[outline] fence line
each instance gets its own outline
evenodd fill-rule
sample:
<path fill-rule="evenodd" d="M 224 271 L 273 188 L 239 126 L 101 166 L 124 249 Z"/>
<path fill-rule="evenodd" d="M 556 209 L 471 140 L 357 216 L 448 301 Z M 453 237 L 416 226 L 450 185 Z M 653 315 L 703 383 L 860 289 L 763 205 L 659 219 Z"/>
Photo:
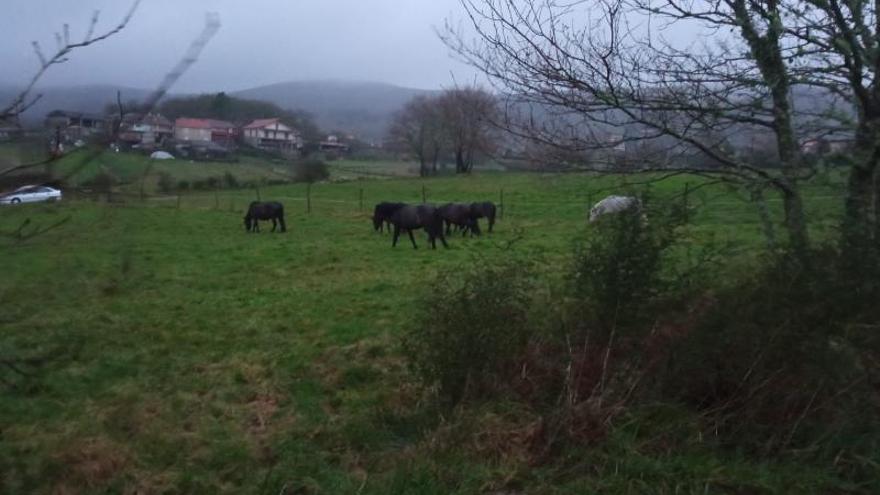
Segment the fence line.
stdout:
<path fill-rule="evenodd" d="M 499 207 L 508 203 L 518 205 L 548 206 L 559 205 L 573 205 L 586 206 L 594 204 L 591 199 L 577 200 L 568 199 L 552 200 L 517 200 L 510 193 L 502 191 L 499 196 Z M 331 198 L 320 198 L 308 193 L 304 196 L 273 195 L 271 199 L 300 201 L 313 203 L 318 202 L 356 205 L 362 210 L 367 199 L 361 189 L 357 199 L 350 200 Z M 215 199 L 215 204 L 219 201 L 218 197 L 219 191 L 215 191 L 211 196 L 204 194 L 183 194 L 147 197 L 146 201 L 169 201 L 174 200 L 179 196 L 183 198 L 202 198 Z M 704 201 L 696 200 L 691 198 L 688 203 L 707 205 L 749 205 L 749 200 L 724 200 L 712 199 Z M 808 200 L 836 200 L 842 197 L 834 195 L 815 195 L 809 196 Z M 447 198 L 432 198 L 432 203 L 439 204 L 454 202 L 454 200 Z M 767 198 L 766 202 L 782 202 L 783 198 Z M 139 195 L 115 194 L 114 197 L 138 197 Z M 238 197 L 242 194 L 232 194 L 231 197 Z"/>

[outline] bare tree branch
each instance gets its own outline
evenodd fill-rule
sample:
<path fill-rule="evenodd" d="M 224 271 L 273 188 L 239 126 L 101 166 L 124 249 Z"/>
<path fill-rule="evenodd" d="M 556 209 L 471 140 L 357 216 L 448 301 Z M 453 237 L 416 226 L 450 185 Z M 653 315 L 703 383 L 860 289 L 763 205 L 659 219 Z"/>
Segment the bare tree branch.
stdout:
<path fill-rule="evenodd" d="M 66 62 L 73 51 L 102 41 L 120 32 L 128 25 L 142 0 L 134 0 L 126 14 L 116 26 L 108 31 L 96 37 L 92 37 L 98 18 L 97 13 L 93 14 L 89 29 L 84 42 L 70 43 L 68 24 L 64 25 L 64 36 L 56 34 L 56 40 L 59 45 L 56 52 L 50 57 L 46 57 L 37 41 L 32 42 L 35 53 L 40 63 L 40 67 L 22 91 L 4 108 L 0 109 L 0 120 L 19 116 L 23 109 L 31 106 L 36 100 L 28 102 L 30 94 L 37 83 L 51 66 Z"/>

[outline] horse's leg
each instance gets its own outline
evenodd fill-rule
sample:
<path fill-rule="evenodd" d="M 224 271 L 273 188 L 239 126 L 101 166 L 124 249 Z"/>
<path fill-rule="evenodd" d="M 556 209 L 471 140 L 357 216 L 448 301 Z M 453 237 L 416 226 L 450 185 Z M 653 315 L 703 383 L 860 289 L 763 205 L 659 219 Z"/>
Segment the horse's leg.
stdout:
<path fill-rule="evenodd" d="M 449 247 L 445 239 L 445 237 L 443 234 L 442 229 L 439 233 L 439 237 L 445 249 Z"/>
<path fill-rule="evenodd" d="M 278 220 L 280 224 L 281 229 L 279 230 L 282 232 L 286 232 L 286 226 L 285 221 L 283 215 L 279 215 Z"/>
<path fill-rule="evenodd" d="M 414 249 L 417 249 L 417 245 L 416 245 L 412 231 L 412 229 L 407 229 L 408 234 L 411 240 Z"/>
<path fill-rule="evenodd" d="M 400 232 L 400 228 L 399 226 L 395 224 L 394 226 L 393 237 L 392 247 L 396 247 Z"/>
<path fill-rule="evenodd" d="M 491 234 L 495 221 L 495 217 L 496 216 L 492 215 L 488 217 L 488 220 L 489 226 L 488 230 Z"/>
<path fill-rule="evenodd" d="M 273 217 L 271 220 L 273 225 L 271 232 L 275 232 L 277 227 L 277 222 L 276 218 Z"/>
<path fill-rule="evenodd" d="M 446 228 L 446 233 L 448 236 L 451 232 L 452 224 L 453 223 L 447 220 L 445 221 L 444 221 Z M 442 225 L 441 223 L 441 227 L 442 229 Z"/>

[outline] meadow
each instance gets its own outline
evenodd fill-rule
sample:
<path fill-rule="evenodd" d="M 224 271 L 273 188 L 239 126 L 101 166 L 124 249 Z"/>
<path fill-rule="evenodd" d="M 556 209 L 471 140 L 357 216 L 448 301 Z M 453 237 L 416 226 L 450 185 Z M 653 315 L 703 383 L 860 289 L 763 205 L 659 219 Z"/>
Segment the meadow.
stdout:
<path fill-rule="evenodd" d="M 834 476 L 808 466 L 765 462 L 707 448 L 695 440 L 689 451 L 657 452 L 641 448 L 640 432 L 624 425 L 605 444 L 570 453 L 566 467 L 528 465 L 515 455 L 517 448 L 498 450 L 491 446 L 516 441 L 490 432 L 514 429 L 530 413 L 493 403 L 448 415 L 437 413 L 408 370 L 398 340 L 415 316 L 415 300 L 430 291 L 434 277 L 503 256 L 540 261 L 548 278 L 564 276 L 575 239 L 591 234 L 585 220 L 588 204 L 608 194 L 640 188 L 649 176 L 601 177 L 585 174 L 526 174 L 480 173 L 465 177 L 368 179 L 371 165 L 384 177 L 394 165 L 340 163 L 333 172 L 334 181 L 312 185 L 294 184 L 213 192 L 160 195 L 114 203 L 85 199 L 1 209 L 0 296 L 0 359 L 15 359 L 17 369 L 0 366 L 0 485 L 2 493 L 646 493 L 695 493 L 826 492 L 836 488 Z M 651 185 L 653 197 L 681 200 L 684 190 L 694 214 L 681 246 L 721 243 L 728 257 L 719 273 L 750 263 L 765 247 L 757 208 L 742 193 L 690 176 L 676 176 Z M 384 200 L 421 202 L 423 195 L 428 202 L 492 200 L 504 207 L 494 233 L 475 238 L 450 237 L 450 249 L 430 250 L 422 233 L 415 251 L 405 237 L 392 249 L 390 235 L 373 232 L 369 217 L 373 203 Z M 839 208 L 839 191 L 832 173 L 808 187 L 808 208 L 816 237 L 832 234 Z M 256 195 L 286 204 L 288 233 L 245 234 L 242 210 Z M 191 177 L 200 164 L 168 163 L 173 173 Z M 262 165 L 222 164 L 243 175 Z M 34 238 L 25 235 L 34 228 L 60 224 Z M 779 202 L 770 197 L 771 211 L 779 221 Z M 21 240 L 13 233 L 27 220 Z"/>

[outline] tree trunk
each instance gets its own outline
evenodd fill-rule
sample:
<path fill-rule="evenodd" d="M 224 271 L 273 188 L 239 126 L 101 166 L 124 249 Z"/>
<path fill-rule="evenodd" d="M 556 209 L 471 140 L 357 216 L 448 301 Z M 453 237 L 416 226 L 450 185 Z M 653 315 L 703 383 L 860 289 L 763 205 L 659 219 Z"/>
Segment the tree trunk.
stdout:
<path fill-rule="evenodd" d="M 870 213 L 873 206 L 875 190 L 873 173 L 871 169 L 857 162 L 852 168 L 848 181 L 843 223 L 842 239 L 845 256 L 854 260 L 862 257 L 867 253 L 863 250 L 870 245 L 873 237 Z"/>
<path fill-rule="evenodd" d="M 785 218 L 784 220 L 789 239 L 790 246 L 799 257 L 803 260 L 809 246 L 809 238 L 806 220 L 803 209 L 803 202 L 802 197 L 798 189 L 794 188 L 789 189 L 787 188 L 783 190 L 783 203 Z"/>
<path fill-rule="evenodd" d="M 874 206 L 873 210 L 874 216 L 874 234 L 875 244 L 880 243 L 880 168 L 875 168 L 874 173 L 874 183 L 873 187 L 874 201 Z"/>
<path fill-rule="evenodd" d="M 437 175 L 438 171 L 438 164 L 440 149 L 439 147 L 435 146 L 434 149 L 432 160 L 432 175 Z"/>
<path fill-rule="evenodd" d="M 770 91 L 773 108 L 773 125 L 782 171 L 783 178 L 774 184 L 782 191 L 785 215 L 785 223 L 791 247 L 796 255 L 803 261 L 809 244 L 809 239 L 803 207 L 802 198 L 798 189 L 797 170 L 803 163 L 794 129 L 792 111 L 789 99 L 791 84 L 780 41 L 783 31 L 778 1 L 768 1 L 765 8 L 772 16 L 763 33 L 754 24 L 750 8 L 746 0 L 736 0 L 732 6 L 743 37 L 749 45 L 751 53 L 762 76 Z"/>
<path fill-rule="evenodd" d="M 456 173 L 462 173 L 467 172 L 464 157 L 464 153 L 461 148 L 457 148 L 455 153 L 456 165 Z"/>
<path fill-rule="evenodd" d="M 844 257 L 854 262 L 859 261 L 868 261 L 864 258 L 872 253 L 877 235 L 877 206 L 880 202 L 876 199 L 878 179 L 874 176 L 879 172 L 877 164 L 880 159 L 878 145 L 880 137 L 880 118 L 866 115 L 857 132 L 853 163 L 848 180 L 842 232 L 842 246 L 844 250 Z"/>
<path fill-rule="evenodd" d="M 759 214 L 768 248 L 771 251 L 776 249 L 777 245 L 776 233 L 774 228 L 773 221 L 762 190 L 760 189 L 754 189 L 751 193 L 752 202 L 756 204 L 758 208 Z"/>

